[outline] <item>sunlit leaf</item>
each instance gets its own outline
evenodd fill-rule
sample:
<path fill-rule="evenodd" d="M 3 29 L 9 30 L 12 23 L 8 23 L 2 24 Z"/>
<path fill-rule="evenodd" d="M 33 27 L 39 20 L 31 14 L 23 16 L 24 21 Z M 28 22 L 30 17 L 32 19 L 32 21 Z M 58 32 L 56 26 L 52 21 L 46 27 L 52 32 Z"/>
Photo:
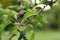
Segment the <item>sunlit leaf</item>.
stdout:
<path fill-rule="evenodd" d="M 25 20 L 30 17 L 34 15 L 36 15 L 38 14 L 34 11 L 30 9 L 29 8 L 23 17 L 23 20 Z"/>
<path fill-rule="evenodd" d="M 34 40 L 35 34 L 33 30 L 32 30 L 30 34 L 30 40 Z"/>
<path fill-rule="evenodd" d="M 8 6 L 7 8 L 12 10 L 19 11 L 19 6 L 17 5 L 13 6 Z"/>

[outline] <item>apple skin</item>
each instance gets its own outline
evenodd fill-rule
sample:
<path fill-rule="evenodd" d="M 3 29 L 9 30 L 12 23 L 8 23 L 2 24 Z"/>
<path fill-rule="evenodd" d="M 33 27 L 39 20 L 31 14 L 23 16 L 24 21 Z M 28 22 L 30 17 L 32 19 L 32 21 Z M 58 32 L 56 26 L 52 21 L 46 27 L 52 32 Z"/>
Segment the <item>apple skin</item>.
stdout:
<path fill-rule="evenodd" d="M 19 0 L 17 2 L 19 6 L 21 3 L 21 1 Z"/>
<path fill-rule="evenodd" d="M 25 14 L 25 10 L 21 10 L 18 14 L 19 17 L 22 18 L 23 18 L 24 14 Z"/>

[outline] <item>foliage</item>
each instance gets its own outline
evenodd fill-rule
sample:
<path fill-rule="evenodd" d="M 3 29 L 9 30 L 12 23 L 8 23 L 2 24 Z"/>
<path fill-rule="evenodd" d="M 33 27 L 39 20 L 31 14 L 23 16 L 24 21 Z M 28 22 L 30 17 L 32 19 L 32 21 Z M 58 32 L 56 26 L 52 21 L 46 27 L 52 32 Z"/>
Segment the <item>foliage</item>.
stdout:
<path fill-rule="evenodd" d="M 27 39 L 27 37 L 26 37 L 26 33 L 28 31 L 29 28 L 31 32 L 31 35 L 30 35 L 30 40 L 34 40 L 34 31 L 31 31 L 31 30 L 35 30 L 38 29 L 41 30 L 43 27 L 44 24 L 47 24 L 47 20 L 45 18 L 42 13 L 45 11 L 43 10 L 45 8 L 45 10 L 47 5 L 49 5 L 49 7 L 52 7 L 53 4 L 53 1 L 52 1 L 52 4 L 51 1 L 43 0 L 43 1 L 39 1 L 39 3 L 37 3 L 35 2 L 32 4 L 32 2 L 31 1 L 28 1 L 28 0 L 24 1 L 24 0 L 19 1 L 20 2 L 20 4 L 17 4 L 12 6 L 10 5 L 11 2 L 7 0 L 6 3 L 7 5 L 4 5 L 3 0 L 1 4 L 3 5 L 3 7 L 0 5 L 0 31 L 2 34 L 3 32 L 7 32 L 7 31 L 10 32 L 13 35 L 8 39 L 11 40 L 16 35 L 20 33 L 20 35 L 19 37 L 18 40 L 22 40 L 23 39 L 23 40 L 29 40 L 29 39 Z M 45 4 L 43 5 L 43 8 L 41 6 L 39 7 L 36 5 Z M 7 4 L 7 2 L 9 2 L 9 4 Z M 36 0 L 37 1 L 37 0 Z M 9 5 L 10 5 L 10 6 Z M 37 6 L 37 7 L 36 6 Z M 36 7 L 36 8 L 35 7 Z M 49 9 L 48 10 L 49 10 Z"/>

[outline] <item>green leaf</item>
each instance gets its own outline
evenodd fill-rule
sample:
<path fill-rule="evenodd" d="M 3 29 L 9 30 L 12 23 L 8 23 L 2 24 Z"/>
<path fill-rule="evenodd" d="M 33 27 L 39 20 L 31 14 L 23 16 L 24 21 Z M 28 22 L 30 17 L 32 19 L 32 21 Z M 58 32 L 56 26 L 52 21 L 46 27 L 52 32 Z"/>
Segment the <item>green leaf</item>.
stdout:
<path fill-rule="evenodd" d="M 39 14 L 41 15 L 37 15 L 36 18 L 37 20 L 44 24 L 47 24 L 48 23 L 46 19 L 43 15 Z"/>
<path fill-rule="evenodd" d="M 43 24 L 39 22 L 37 24 L 38 28 L 42 28 L 43 26 Z"/>
<path fill-rule="evenodd" d="M 22 40 L 23 37 L 24 39 L 25 33 L 26 32 L 22 31 L 21 30 L 19 38 L 18 39 L 18 40 Z"/>
<path fill-rule="evenodd" d="M 28 2 L 26 2 L 25 1 L 24 6 L 26 9 L 30 8 L 30 6 Z"/>
<path fill-rule="evenodd" d="M 30 9 L 29 8 L 23 17 L 23 20 L 25 20 L 30 17 L 34 15 L 36 15 L 38 14 L 34 11 Z"/>
<path fill-rule="evenodd" d="M 0 8 L 0 18 L 5 12 L 3 11 L 6 11 L 2 8 Z"/>
<path fill-rule="evenodd" d="M 18 5 L 13 5 L 15 6 L 8 6 L 7 8 L 11 10 L 18 11 L 20 11 L 18 9 Z"/>
<path fill-rule="evenodd" d="M 30 40 L 34 40 L 35 34 L 33 30 L 32 30 L 30 34 Z"/>
<path fill-rule="evenodd" d="M 7 25 L 12 22 L 9 20 L 7 15 L 4 15 L 2 16 L 0 22 L 1 20 L 0 26 L 3 31 L 6 26 Z"/>
<path fill-rule="evenodd" d="M 4 29 L 6 26 L 7 24 L 8 26 L 9 22 L 2 22 L 0 25 L 1 30 L 5 30 Z"/>
<path fill-rule="evenodd" d="M 23 40 L 28 40 L 25 35 L 23 38 Z"/>
<path fill-rule="evenodd" d="M 4 30 L 7 31 L 12 29 L 15 25 L 11 23 L 7 25 Z"/>
<path fill-rule="evenodd" d="M 41 20 L 41 22 L 42 22 L 46 24 L 48 23 L 45 17 L 44 16 Z"/>

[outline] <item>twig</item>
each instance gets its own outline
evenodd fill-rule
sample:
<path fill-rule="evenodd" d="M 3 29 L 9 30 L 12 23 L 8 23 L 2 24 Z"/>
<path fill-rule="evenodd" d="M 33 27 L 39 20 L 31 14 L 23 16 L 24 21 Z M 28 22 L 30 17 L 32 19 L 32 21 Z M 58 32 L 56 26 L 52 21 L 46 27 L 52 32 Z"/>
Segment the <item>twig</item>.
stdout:
<path fill-rule="evenodd" d="M 16 34 L 11 34 L 13 35 L 8 39 L 11 40 L 15 35 Z"/>

